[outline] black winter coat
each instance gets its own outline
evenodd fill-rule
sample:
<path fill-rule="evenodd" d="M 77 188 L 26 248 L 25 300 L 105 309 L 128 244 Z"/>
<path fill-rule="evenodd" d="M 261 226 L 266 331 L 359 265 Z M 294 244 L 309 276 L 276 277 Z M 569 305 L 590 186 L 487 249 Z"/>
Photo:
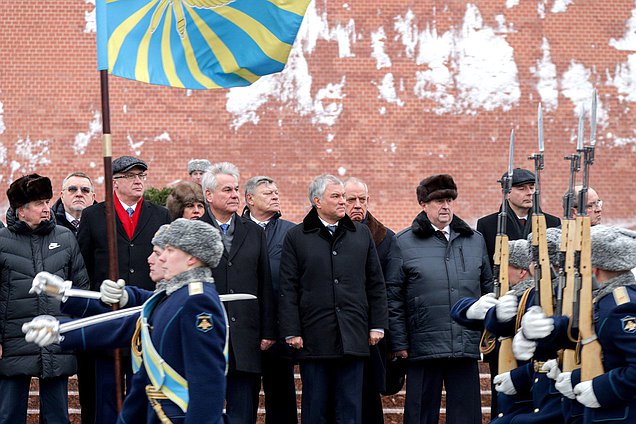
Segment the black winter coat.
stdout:
<path fill-rule="evenodd" d="M 72 233 L 63 227 L 55 225 L 55 220 L 42 222 L 34 231 L 25 223 L 17 219 L 14 211 L 10 209 L 7 213 L 7 227 L 0 229 L 0 344 L 3 350 L 0 362 L 0 377 L 23 376 L 34 376 L 45 378 L 72 375 L 76 370 L 74 354 L 67 352 L 61 352 L 60 346 L 56 344 L 42 348 L 32 343 L 27 343 L 21 330 L 22 325 L 39 315 L 51 315 L 59 319 L 68 318 L 60 312 L 60 301 L 46 295 L 29 294 L 33 279 L 38 272 L 46 271 L 72 281 L 77 288 L 87 289 L 89 284 L 88 277 L 78 245 Z"/>
<path fill-rule="evenodd" d="M 151 241 L 159 227 L 164 224 L 169 224 L 171 220 L 167 209 L 144 200 L 141 205 L 141 213 L 132 239 L 128 238 L 123 226 L 115 212 L 117 243 L 118 267 L 118 278 L 124 279 L 127 285 L 137 286 L 154 292 L 155 284 L 150 278 L 147 260 L 153 249 Z M 86 208 L 82 213 L 81 223 L 78 235 L 78 241 L 84 259 L 91 283 L 91 289 L 98 291 L 103 280 L 109 278 L 108 271 L 108 256 L 106 230 L 105 204 L 102 202 Z"/>
<path fill-rule="evenodd" d="M 393 351 L 408 350 L 410 359 L 479 358 L 479 344 L 481 333 L 462 326 L 451 318 L 451 307 L 460 299 L 466 297 L 477 298 L 492 291 L 492 274 L 483 237 L 455 215 L 450 225 L 450 240 L 437 236 L 426 214 L 422 211 L 414 220 L 411 227 L 397 234 L 398 246 L 402 259 L 402 265 L 397 273 L 387 274 L 387 284 L 390 314 L 391 345 Z"/>
<path fill-rule="evenodd" d="M 368 337 L 370 329 L 386 329 L 388 325 L 386 291 L 382 271 L 373 240 L 367 226 L 354 222 L 346 215 L 339 222 L 336 232 L 333 237 L 319 219 L 316 209 L 312 208 L 302 222 L 288 232 L 284 245 L 280 271 L 279 321 L 281 336 L 302 336 L 304 346 L 299 353 L 299 359 L 319 359 L 338 358 L 347 355 L 364 357 L 369 355 Z"/>
<path fill-rule="evenodd" d="M 494 213 L 483 217 L 478 220 L 476 228 L 483 236 L 485 240 L 491 267 L 493 266 L 495 248 L 495 244 L 497 232 L 498 213 Z M 506 232 L 510 240 L 526 239 L 528 235 L 532 232 L 532 222 L 530 214 L 523 228 L 518 219 L 509 207 L 508 208 L 506 227 Z M 560 220 L 558 217 L 544 213 L 546 221 L 546 228 L 556 227 L 560 227 Z M 501 205 L 498 211 L 501 212 Z"/>
<path fill-rule="evenodd" d="M 232 217 L 234 228 L 233 239 L 230 253 L 225 249 L 217 267 L 212 270 L 218 294 L 245 293 L 256 295 L 258 299 L 225 303 L 230 331 L 230 369 L 239 371 L 257 373 L 262 372 L 260 344 L 261 339 L 277 340 L 275 302 L 272 289 L 271 276 L 265 234 L 260 226 L 252 221 L 236 214 Z M 200 219 L 218 228 L 214 219 L 208 212 Z"/>

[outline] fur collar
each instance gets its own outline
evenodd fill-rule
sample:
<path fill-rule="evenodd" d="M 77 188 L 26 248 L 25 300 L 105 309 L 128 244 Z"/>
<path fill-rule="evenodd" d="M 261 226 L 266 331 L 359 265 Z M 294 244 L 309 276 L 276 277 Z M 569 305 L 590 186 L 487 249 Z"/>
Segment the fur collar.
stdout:
<path fill-rule="evenodd" d="M 607 281 L 607 282 L 601 284 L 601 286 L 596 294 L 595 301 L 596 302 L 600 301 L 603 297 L 611 293 L 616 288 L 626 286 L 636 286 L 636 278 L 630 270 L 624 273 Z"/>
<path fill-rule="evenodd" d="M 365 221 L 364 221 L 369 229 L 373 238 L 374 243 L 377 247 L 383 241 L 386 236 L 387 232 L 387 228 L 380 222 L 368 211 L 367 214 Z"/>
<path fill-rule="evenodd" d="M 322 229 L 328 233 L 328 231 L 321 222 L 315 207 L 312 208 L 303 220 L 303 232 L 309 232 L 318 231 Z M 348 215 L 346 215 L 338 221 L 338 228 L 351 231 L 356 231 L 355 225 Z"/>
<path fill-rule="evenodd" d="M 429 219 L 424 211 L 421 211 L 414 220 L 411 227 L 414 234 L 419 237 L 427 238 L 435 235 L 435 231 Z M 467 224 L 456 215 L 454 215 L 450 225 L 451 230 L 452 230 L 461 236 L 470 236 L 475 233 Z"/>
<path fill-rule="evenodd" d="M 166 295 L 170 295 L 178 290 L 192 282 L 204 282 L 213 283 L 212 270 L 207 267 L 198 267 L 182 272 L 170 280 L 163 280 L 158 283 L 157 282 L 156 291 L 166 290 Z"/>
<path fill-rule="evenodd" d="M 518 283 L 514 286 L 513 286 L 511 290 L 513 291 L 515 296 L 520 297 L 521 297 L 526 290 L 532 287 L 534 287 L 534 278 L 530 277 L 530 278 L 524 280 Z"/>

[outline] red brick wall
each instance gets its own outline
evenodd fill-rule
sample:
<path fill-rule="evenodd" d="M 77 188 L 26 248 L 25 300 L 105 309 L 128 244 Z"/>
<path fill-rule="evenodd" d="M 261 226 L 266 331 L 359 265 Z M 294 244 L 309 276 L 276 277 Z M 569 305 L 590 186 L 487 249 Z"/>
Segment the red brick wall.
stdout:
<path fill-rule="evenodd" d="M 419 180 L 433 173 L 451 173 L 455 178 L 460 192 L 455 212 L 473 225 L 477 217 L 496 210 L 501 199 L 496 181 L 506 167 L 508 136 L 512 127 L 517 131 L 516 166 L 533 167 L 525 158 L 536 150 L 536 109 L 541 97 L 533 69 L 544 55 L 543 40 L 547 39 L 555 77 L 547 79 L 559 94 L 547 99 L 544 121 L 546 152 L 542 194 L 544 210 L 561 215 L 560 198 L 567 185 L 568 164 L 562 158 L 574 150 L 578 107 L 590 108 L 591 86 L 598 87 L 601 105 L 596 160 L 591 172 L 591 182 L 605 202 L 605 221 L 636 226 L 636 164 L 635 105 L 625 84 L 632 82 L 627 64 L 632 51 L 616 49 L 614 39 L 629 45 L 629 20 L 636 5 L 630 0 L 612 0 L 567 4 L 566 0 L 505 1 L 481 0 L 471 4 L 455 1 L 319 1 L 311 6 L 299 47 L 292 56 L 293 69 L 242 91 L 197 91 L 151 86 L 114 77 L 109 78 L 114 156 L 135 153 L 150 163 L 148 186 L 159 187 L 186 176 L 185 167 L 190 158 L 235 162 L 244 177 L 266 173 L 279 181 L 286 218 L 300 221 L 308 204 L 306 194 L 309 181 L 315 174 L 340 172 L 367 180 L 371 191 L 373 212 L 396 231 L 408 225 L 418 210 L 414 191 Z M 57 187 L 67 172 L 84 169 L 96 178 L 103 173 L 99 132 L 88 130 L 100 106 L 99 79 L 95 63 L 95 34 L 86 31 L 86 15 L 94 6 L 82 0 L 49 0 L 45 1 L 0 1 L 0 190 L 3 194 L 11 180 L 32 170 L 51 177 Z M 432 99 L 433 87 L 415 92 L 418 71 L 439 70 L 447 64 L 451 77 L 443 87 L 455 99 L 443 105 Z M 408 34 L 436 34 L 451 54 L 443 61 L 426 64 L 417 58 L 423 45 L 425 53 L 434 53 L 436 48 L 423 41 L 409 43 Z M 255 100 L 257 91 L 263 99 L 254 114 L 259 120 L 238 125 L 246 99 Z M 393 75 L 397 97 L 379 95 L 384 77 Z M 494 54 L 476 73 L 470 62 Z M 84 150 L 73 148 L 80 132 L 88 142 Z M 468 27 L 477 10 L 483 23 Z M 379 49 L 380 27 L 385 31 L 384 48 Z M 467 100 L 469 91 L 479 96 L 472 103 Z M 0 206 L 7 207 L 6 197 L 0 195 Z M 589 73 L 573 78 L 575 70 Z M 330 121 L 323 110 L 332 111 Z"/>

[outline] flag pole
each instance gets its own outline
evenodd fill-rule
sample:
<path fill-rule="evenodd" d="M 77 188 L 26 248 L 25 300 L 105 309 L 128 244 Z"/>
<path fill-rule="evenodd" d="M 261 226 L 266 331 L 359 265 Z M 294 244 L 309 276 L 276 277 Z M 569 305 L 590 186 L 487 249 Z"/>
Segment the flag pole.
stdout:
<path fill-rule="evenodd" d="M 100 70 L 100 85 L 102 109 L 102 140 L 105 188 L 106 238 L 107 236 L 108 259 L 108 275 L 110 280 L 117 281 L 118 277 L 118 264 L 115 223 L 115 214 L 113 190 L 112 157 L 112 138 L 110 126 L 110 113 L 108 83 L 108 70 Z M 114 355 L 115 386 L 116 392 L 117 410 L 121 412 L 123 400 L 122 361 L 120 351 L 116 349 Z M 118 310 L 118 304 L 116 303 L 111 306 L 113 310 Z"/>

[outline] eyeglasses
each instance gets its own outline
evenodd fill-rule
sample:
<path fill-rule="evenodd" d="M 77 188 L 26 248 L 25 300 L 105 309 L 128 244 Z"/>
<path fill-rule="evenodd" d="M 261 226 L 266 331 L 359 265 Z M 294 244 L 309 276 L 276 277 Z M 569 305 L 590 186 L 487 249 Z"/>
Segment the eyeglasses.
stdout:
<path fill-rule="evenodd" d="M 83 186 L 80 187 L 72 185 L 70 186 L 69 186 L 65 189 L 70 193 L 76 193 L 79 189 L 84 194 L 90 194 L 92 190 L 92 188 L 91 187 Z"/>
<path fill-rule="evenodd" d="M 135 178 L 139 178 L 139 180 L 144 181 L 145 181 L 147 177 L 147 173 L 128 173 L 118 176 L 112 178 L 115 179 L 119 179 L 134 180 Z"/>
<path fill-rule="evenodd" d="M 603 201 L 601 200 L 597 200 L 596 202 L 588 203 L 587 205 L 587 209 L 602 209 L 603 205 Z"/>

